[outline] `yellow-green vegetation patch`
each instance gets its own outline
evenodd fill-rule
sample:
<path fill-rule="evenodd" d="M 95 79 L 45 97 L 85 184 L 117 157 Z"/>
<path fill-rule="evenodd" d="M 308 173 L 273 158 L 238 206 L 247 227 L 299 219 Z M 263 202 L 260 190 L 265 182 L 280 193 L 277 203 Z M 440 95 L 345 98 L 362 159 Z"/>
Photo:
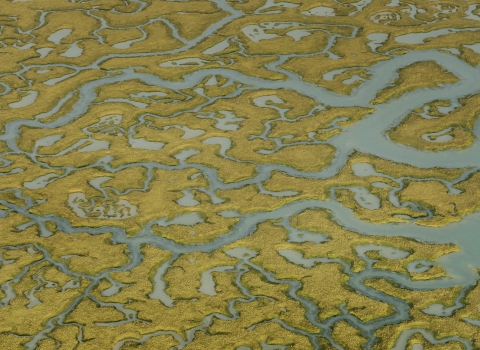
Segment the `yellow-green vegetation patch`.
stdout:
<path fill-rule="evenodd" d="M 421 61 L 409 65 L 398 70 L 398 76 L 389 87 L 388 86 L 378 93 L 375 99 L 370 102 L 373 104 L 382 104 L 391 99 L 395 99 L 408 92 L 411 92 L 421 88 L 434 88 L 443 85 L 457 83 L 460 79 L 434 61 Z"/>

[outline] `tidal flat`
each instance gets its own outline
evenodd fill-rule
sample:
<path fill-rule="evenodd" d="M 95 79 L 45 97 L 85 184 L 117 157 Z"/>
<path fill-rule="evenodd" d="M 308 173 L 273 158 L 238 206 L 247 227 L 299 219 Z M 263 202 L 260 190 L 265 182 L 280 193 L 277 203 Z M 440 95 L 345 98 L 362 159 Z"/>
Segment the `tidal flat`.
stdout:
<path fill-rule="evenodd" d="M 365 350 L 480 350 L 480 121 L 480 5 L 478 1 L 364 0 L 186 0 L 0 0 L 0 251 L 0 348 L 35 350 L 223 349 L 242 350 L 308 349 Z"/>

